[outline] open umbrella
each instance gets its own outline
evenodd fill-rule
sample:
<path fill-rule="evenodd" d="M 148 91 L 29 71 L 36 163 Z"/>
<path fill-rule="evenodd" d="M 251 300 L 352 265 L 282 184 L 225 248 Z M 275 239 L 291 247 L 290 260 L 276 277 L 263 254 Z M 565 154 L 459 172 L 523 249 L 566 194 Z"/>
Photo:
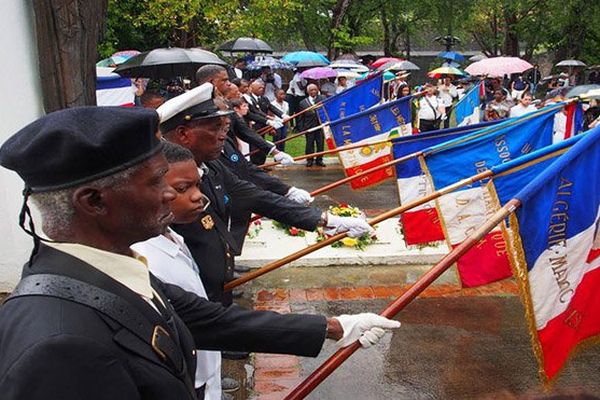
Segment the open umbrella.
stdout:
<path fill-rule="evenodd" d="M 261 53 L 273 53 L 273 50 L 267 43 L 260 39 L 247 37 L 241 37 L 236 39 L 230 40 L 220 45 L 217 49 L 221 51 L 236 52 Z"/>
<path fill-rule="evenodd" d="M 198 68 L 202 65 L 213 64 L 225 66 L 228 64 L 211 52 L 197 48 L 190 49 L 176 48 L 160 48 L 145 52 L 131 58 L 116 68 L 114 72 L 124 77 L 143 77 L 156 79 L 163 78 L 173 78 L 179 76 L 193 76 Z"/>
<path fill-rule="evenodd" d="M 428 72 L 427 75 L 428 77 L 436 79 L 440 78 L 444 76 L 450 76 L 461 77 L 466 75 L 467 74 L 463 71 L 457 68 L 453 67 L 440 67 Z"/>
<path fill-rule="evenodd" d="M 438 53 L 437 57 L 440 58 L 457 62 L 461 62 L 464 61 L 465 57 L 461 54 L 456 52 L 450 51 L 444 51 L 439 53 Z"/>
<path fill-rule="evenodd" d="M 390 62 L 399 62 L 404 60 L 398 58 L 392 57 L 382 57 L 373 62 L 371 65 L 372 68 L 378 68 L 383 65 Z"/>
<path fill-rule="evenodd" d="M 585 85 L 580 85 L 573 87 L 567 92 L 566 97 L 568 98 L 580 96 L 592 91 L 600 90 L 600 85 L 596 84 L 587 84 Z"/>
<path fill-rule="evenodd" d="M 387 81 L 392 80 L 396 78 L 396 75 L 393 73 L 389 71 L 385 71 L 383 74 L 383 77 L 385 81 Z M 359 80 L 363 80 L 373 75 L 370 73 L 364 73 L 358 77 Z"/>
<path fill-rule="evenodd" d="M 420 67 L 419 67 L 415 64 L 407 60 L 402 60 L 404 61 L 397 62 L 392 65 L 388 68 L 389 70 L 402 71 L 413 71 L 420 70 Z"/>
<path fill-rule="evenodd" d="M 315 52 L 307 51 L 298 51 L 289 53 L 282 57 L 282 60 L 293 64 L 299 67 L 308 67 L 329 65 L 330 61 L 323 55 Z"/>
<path fill-rule="evenodd" d="M 364 65 L 360 63 L 348 60 L 337 60 L 328 66 L 331 68 L 336 69 L 345 69 L 356 72 L 361 73 L 366 72 L 370 69 Z"/>
<path fill-rule="evenodd" d="M 98 67 L 114 67 L 118 65 L 122 64 L 127 61 L 130 57 L 115 55 L 113 55 L 113 56 L 103 59 L 97 62 L 96 65 Z"/>
<path fill-rule="evenodd" d="M 301 73 L 300 76 L 305 79 L 311 79 L 315 80 L 332 78 L 337 76 L 336 70 L 326 67 L 316 67 L 314 68 L 308 69 Z"/>
<path fill-rule="evenodd" d="M 337 75 L 338 78 L 343 77 L 347 78 L 348 79 L 355 79 L 359 77 L 360 75 L 360 73 L 351 70 L 343 69 L 336 69 Z"/>
<path fill-rule="evenodd" d="M 580 95 L 579 97 L 583 99 L 596 99 L 596 100 L 600 99 L 600 89 L 594 89 Z"/>
<path fill-rule="evenodd" d="M 471 56 L 468 60 L 472 62 L 480 61 L 488 57 L 483 54 L 478 54 Z"/>
<path fill-rule="evenodd" d="M 563 60 L 556 64 L 557 67 L 570 67 L 568 68 L 577 67 L 584 67 L 587 65 L 581 61 L 577 60 L 569 59 L 567 60 Z"/>
<path fill-rule="evenodd" d="M 141 53 L 140 51 L 136 50 L 120 50 L 122 51 L 118 51 L 113 54 L 112 53 L 112 57 L 116 56 L 120 56 L 125 57 L 128 59 Z"/>
<path fill-rule="evenodd" d="M 271 57 L 266 57 L 252 62 L 247 65 L 247 69 L 252 70 L 258 70 L 263 67 L 267 66 L 274 70 L 277 69 L 290 69 L 288 70 L 294 69 L 294 65 L 290 63 Z"/>
<path fill-rule="evenodd" d="M 481 60 L 474 63 L 465 68 L 466 73 L 473 75 L 496 77 L 502 77 L 505 75 L 510 75 L 516 73 L 521 73 L 534 67 L 530 63 L 517 57 L 494 57 Z"/>

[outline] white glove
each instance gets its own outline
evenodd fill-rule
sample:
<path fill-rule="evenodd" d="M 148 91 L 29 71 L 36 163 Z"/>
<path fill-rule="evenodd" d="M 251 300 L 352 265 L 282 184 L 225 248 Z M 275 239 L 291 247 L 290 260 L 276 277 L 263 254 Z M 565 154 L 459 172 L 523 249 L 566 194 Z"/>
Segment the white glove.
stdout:
<path fill-rule="evenodd" d="M 310 194 L 310 193 L 302 189 L 297 188 L 295 187 L 291 187 L 286 195 L 288 199 L 297 203 L 306 205 L 311 203 L 314 199 Z"/>
<path fill-rule="evenodd" d="M 286 166 L 293 165 L 295 162 L 293 158 L 288 154 L 282 151 L 280 151 L 274 155 L 274 160 L 281 163 L 282 165 Z"/>
<path fill-rule="evenodd" d="M 372 236 L 374 235 L 375 231 L 363 218 L 349 217 L 342 217 L 333 215 L 330 213 L 327 214 L 327 225 L 324 232 L 329 235 L 335 235 L 335 234 L 348 231 L 348 237 L 360 237 L 367 233 Z"/>
<path fill-rule="evenodd" d="M 282 118 L 283 121 L 289 120 L 290 118 L 291 117 L 287 114 L 283 114 L 281 118 Z"/>
<path fill-rule="evenodd" d="M 336 343 L 340 347 L 344 347 L 349 345 L 358 340 L 363 347 L 367 348 L 378 343 L 385 333 L 385 329 L 394 329 L 399 328 L 401 324 L 399 321 L 391 320 L 373 313 L 363 313 L 352 315 L 342 315 L 335 317 L 340 323 L 343 329 L 343 337 Z"/>
<path fill-rule="evenodd" d="M 280 121 L 276 120 L 269 120 L 268 119 L 267 124 L 275 129 L 279 129 L 279 128 L 283 127 L 283 125 Z"/>

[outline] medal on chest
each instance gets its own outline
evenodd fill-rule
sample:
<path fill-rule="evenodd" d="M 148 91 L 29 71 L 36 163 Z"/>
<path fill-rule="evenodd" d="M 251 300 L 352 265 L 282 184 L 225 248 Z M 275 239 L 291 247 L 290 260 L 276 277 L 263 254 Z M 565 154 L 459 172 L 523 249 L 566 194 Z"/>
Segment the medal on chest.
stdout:
<path fill-rule="evenodd" d="M 211 230 L 214 226 L 214 222 L 211 216 L 212 215 L 207 215 L 203 217 L 202 217 L 200 221 L 203 226 L 206 230 Z"/>

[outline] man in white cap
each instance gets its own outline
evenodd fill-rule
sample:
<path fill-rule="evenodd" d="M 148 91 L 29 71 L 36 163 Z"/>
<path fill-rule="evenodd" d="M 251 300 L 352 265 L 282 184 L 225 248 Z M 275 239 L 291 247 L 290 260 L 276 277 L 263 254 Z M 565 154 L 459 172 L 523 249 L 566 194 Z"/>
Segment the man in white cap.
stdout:
<path fill-rule="evenodd" d="M 247 210 L 305 230 L 314 230 L 321 225 L 330 233 L 349 231 L 349 236 L 356 237 L 375 232 L 363 218 L 339 217 L 318 209 L 305 206 L 275 193 L 261 189 L 250 182 L 240 179 L 218 160 L 225 145 L 227 134 L 228 111 L 222 111 L 215 105 L 213 97 L 213 86 L 208 82 L 163 104 L 157 111 L 161 117 L 160 129 L 166 139 L 189 149 L 192 153 L 198 166 L 205 170 L 202 179 L 202 191 L 211 201 L 211 205 L 206 211 L 211 223 L 201 224 L 197 223 L 174 226 L 174 230 L 183 236 L 196 261 L 206 265 L 201 274 L 209 299 L 229 304 L 231 300 L 229 293 L 223 293 L 223 286 L 226 281 L 231 279 L 234 261 L 233 256 L 239 254 L 241 250 L 229 229 L 230 218 L 232 208 Z"/>

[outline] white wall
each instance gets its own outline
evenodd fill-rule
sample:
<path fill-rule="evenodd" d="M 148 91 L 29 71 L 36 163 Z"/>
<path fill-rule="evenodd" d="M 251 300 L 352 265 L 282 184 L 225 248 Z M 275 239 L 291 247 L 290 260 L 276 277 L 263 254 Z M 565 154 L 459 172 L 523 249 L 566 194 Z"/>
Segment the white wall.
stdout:
<path fill-rule="evenodd" d="M 0 80 L 1 95 L 0 100 L 0 144 L 18 130 L 41 115 L 43 111 L 37 59 L 37 50 L 35 40 L 33 12 L 31 8 L 31 1 L 19 0 L 1 0 L 0 5 L 0 25 L 2 29 L 0 36 L 0 50 L 3 54 L 1 63 Z M 23 182 L 15 173 L 0 167 L 0 292 L 11 290 L 18 281 L 22 266 L 28 259 L 32 245 L 32 239 L 19 229 L 17 221 L 22 199 L 21 194 Z"/>

